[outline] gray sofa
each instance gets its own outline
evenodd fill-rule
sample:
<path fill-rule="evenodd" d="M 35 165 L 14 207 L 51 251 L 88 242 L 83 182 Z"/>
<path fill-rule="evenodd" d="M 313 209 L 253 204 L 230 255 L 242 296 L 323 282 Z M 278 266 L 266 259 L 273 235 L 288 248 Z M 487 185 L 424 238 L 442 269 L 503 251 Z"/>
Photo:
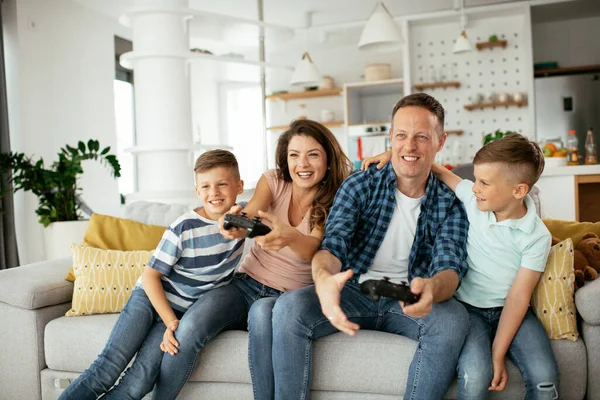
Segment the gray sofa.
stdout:
<path fill-rule="evenodd" d="M 75 317 L 63 317 L 70 307 L 73 285 L 63 279 L 70 267 L 71 260 L 67 258 L 28 265 L 0 272 L 0 400 L 56 399 L 62 391 L 61 387 L 80 374 L 100 354 L 118 314 Z M 367 399 L 378 400 L 398 398 L 405 392 L 408 369 L 416 347 L 416 342 L 400 336 L 372 331 L 360 331 L 355 338 L 339 333 L 317 340 L 314 344 L 313 399 Z M 553 340 L 552 345 L 559 364 L 561 379 L 560 399 L 582 400 L 586 395 L 589 400 L 600 399 L 600 354 L 600 279 L 588 284 L 576 293 L 577 307 L 583 318 L 579 341 Z M 223 332 L 209 344 L 202 354 L 199 366 L 181 393 L 180 399 L 252 399 L 252 391 L 247 359 L 247 333 L 242 331 Z M 508 361 L 509 384 L 505 391 L 491 394 L 490 399 L 516 399 L 524 397 L 524 387 L 519 371 Z M 126 216 L 145 222 L 159 223 L 161 219 L 150 204 L 143 210 L 130 210 Z M 456 381 L 447 394 L 448 399 L 456 398 Z"/>

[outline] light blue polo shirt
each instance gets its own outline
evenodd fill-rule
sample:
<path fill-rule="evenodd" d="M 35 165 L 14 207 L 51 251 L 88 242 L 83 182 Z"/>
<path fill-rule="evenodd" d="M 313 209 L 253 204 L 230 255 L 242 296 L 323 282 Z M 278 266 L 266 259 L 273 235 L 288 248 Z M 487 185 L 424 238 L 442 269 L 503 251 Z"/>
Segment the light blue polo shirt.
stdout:
<path fill-rule="evenodd" d="M 470 224 L 467 243 L 467 258 L 469 269 L 455 295 L 459 300 L 479 308 L 488 308 L 504 306 L 505 301 L 517 273 L 521 267 L 540 272 L 544 271 L 551 244 L 551 234 L 536 213 L 535 205 L 529 195 L 525 196 L 526 215 L 519 219 L 497 222 L 494 213 L 481 211 L 477 207 L 476 198 L 472 190 L 474 183 L 468 180 L 464 180 L 457 185 L 456 195 L 464 204 Z"/>

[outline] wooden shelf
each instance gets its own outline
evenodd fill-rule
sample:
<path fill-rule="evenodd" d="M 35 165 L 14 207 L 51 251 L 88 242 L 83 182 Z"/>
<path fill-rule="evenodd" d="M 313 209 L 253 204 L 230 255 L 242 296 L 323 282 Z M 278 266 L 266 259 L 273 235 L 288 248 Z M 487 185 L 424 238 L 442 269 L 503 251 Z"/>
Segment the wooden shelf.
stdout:
<path fill-rule="evenodd" d="M 321 124 L 328 128 L 332 128 L 339 127 L 344 125 L 344 121 L 332 121 L 334 122 L 323 123 Z M 281 125 L 269 127 L 268 126 L 267 130 L 285 130 L 289 128 L 289 124 L 287 125 Z"/>
<path fill-rule="evenodd" d="M 471 104 L 463 106 L 465 109 L 471 111 L 475 109 L 495 108 L 500 107 L 520 107 L 527 106 L 527 100 L 523 100 L 521 101 L 494 102 L 490 103 Z"/>
<path fill-rule="evenodd" d="M 460 87 L 461 83 L 457 81 L 452 81 L 450 82 L 445 82 L 429 83 L 417 84 L 413 85 L 413 88 L 417 90 L 422 91 L 426 89 L 443 88 L 453 87 L 457 88 Z"/>
<path fill-rule="evenodd" d="M 448 130 L 444 131 L 449 135 L 450 134 L 462 135 L 464 131 L 462 130 Z"/>
<path fill-rule="evenodd" d="M 580 66 L 559 68 L 547 69 L 540 69 L 534 71 L 534 76 L 537 77 L 560 76 L 561 75 L 569 75 L 600 72 L 600 65 L 587 65 L 585 66 Z"/>
<path fill-rule="evenodd" d="M 505 40 L 495 40 L 497 41 L 480 42 L 476 43 L 476 48 L 480 51 L 484 49 L 489 48 L 499 47 L 506 48 L 507 46 L 507 41 Z"/>
<path fill-rule="evenodd" d="M 293 92 L 273 94 L 266 96 L 267 99 L 272 100 L 282 100 L 284 101 L 296 99 L 303 99 L 339 95 L 343 92 L 343 88 L 335 88 L 331 89 L 322 89 L 306 91 L 298 92 Z"/>

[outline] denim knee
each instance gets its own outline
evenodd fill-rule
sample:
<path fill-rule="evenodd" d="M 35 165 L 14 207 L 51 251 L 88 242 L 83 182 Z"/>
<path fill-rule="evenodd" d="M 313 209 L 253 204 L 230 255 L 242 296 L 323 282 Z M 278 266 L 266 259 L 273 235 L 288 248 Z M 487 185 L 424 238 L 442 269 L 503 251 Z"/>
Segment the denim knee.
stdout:
<path fill-rule="evenodd" d="M 257 300 L 251 307 L 248 316 L 248 328 L 250 332 L 260 335 L 263 332 L 272 332 L 272 323 L 273 309 L 275 304 L 276 298 L 265 298 Z"/>
<path fill-rule="evenodd" d="M 272 315 L 273 325 L 274 329 L 279 323 L 284 327 L 288 325 L 290 321 L 302 323 L 304 318 L 307 314 L 307 311 L 312 311 L 311 301 L 312 297 L 316 297 L 313 287 L 307 287 L 282 294 L 278 299 L 274 306 Z M 318 298 L 317 298 L 316 302 L 319 306 Z"/>
<path fill-rule="evenodd" d="M 439 334 L 443 336 L 447 342 L 462 346 L 469 331 L 469 315 L 464 306 L 453 298 L 445 302 L 435 304 L 430 316 L 426 318 L 427 331 L 431 334 Z"/>
<path fill-rule="evenodd" d="M 548 365 L 537 364 L 534 371 L 529 371 L 527 376 L 523 377 L 528 390 L 529 391 L 537 390 L 539 396 L 536 398 L 550 398 L 548 399 L 556 398 L 558 391 L 558 373 L 552 364 Z"/>
<path fill-rule="evenodd" d="M 466 398 L 474 397 L 475 398 L 483 398 L 487 397 L 489 387 L 493 378 L 492 366 L 488 363 L 479 361 L 475 359 L 470 359 L 468 363 L 459 367 L 458 374 L 459 393 Z"/>

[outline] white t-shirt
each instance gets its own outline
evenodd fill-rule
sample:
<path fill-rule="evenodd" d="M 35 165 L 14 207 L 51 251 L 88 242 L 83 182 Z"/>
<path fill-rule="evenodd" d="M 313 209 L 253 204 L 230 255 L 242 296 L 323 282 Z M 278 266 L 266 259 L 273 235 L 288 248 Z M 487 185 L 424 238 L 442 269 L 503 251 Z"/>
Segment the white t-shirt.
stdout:
<path fill-rule="evenodd" d="M 414 239 L 418 220 L 421 210 L 421 204 L 423 197 L 417 198 L 411 198 L 406 196 L 397 189 L 395 191 L 396 203 L 392 218 L 383 240 L 368 271 L 360 276 L 359 283 L 369 279 L 381 279 L 385 276 L 395 283 L 399 283 L 403 281 L 408 282 L 408 267 L 410 254 Z"/>

